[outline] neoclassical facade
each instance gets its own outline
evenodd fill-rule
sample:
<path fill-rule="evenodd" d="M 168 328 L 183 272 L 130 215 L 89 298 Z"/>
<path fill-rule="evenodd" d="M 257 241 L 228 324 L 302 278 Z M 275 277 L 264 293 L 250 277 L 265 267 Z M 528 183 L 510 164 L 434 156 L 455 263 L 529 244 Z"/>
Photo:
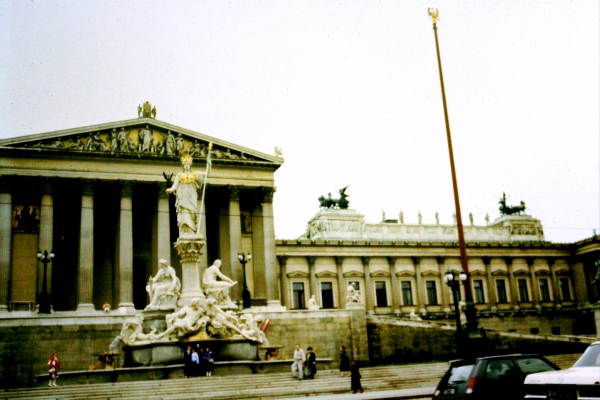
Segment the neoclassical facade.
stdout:
<path fill-rule="evenodd" d="M 237 258 L 239 252 L 252 252 L 253 258 L 246 266 L 246 280 L 255 305 L 278 307 L 280 303 L 273 218 L 274 173 L 283 163 L 283 158 L 265 154 L 160 121 L 145 107 L 135 119 L 1 140 L 0 145 L 0 313 L 33 310 L 43 285 L 44 267 L 37 259 L 38 250 L 52 252 L 56 255 L 47 268 L 47 289 L 51 294 L 53 310 L 94 314 L 106 303 L 125 312 L 144 308 L 148 301 L 145 287 L 148 279 L 156 273 L 159 259 L 167 259 L 181 277 L 181 264 L 172 244 L 178 239 L 174 198 L 165 192 L 174 175 L 181 172 L 181 157 L 186 151 L 195 159 L 192 169 L 206 172 L 208 151 L 212 159 L 200 228 L 207 242 L 202 255 L 200 269 L 204 268 L 218 258 L 223 262 L 222 272 L 240 283 L 232 288 L 232 299 L 240 301 L 244 274 Z"/>
<path fill-rule="evenodd" d="M 452 225 L 405 224 L 397 220 L 386 220 L 376 224 L 365 224 L 363 216 L 353 210 L 339 210 L 323 209 L 309 222 L 306 234 L 296 240 L 277 240 L 277 252 L 280 271 L 283 304 L 289 309 L 303 309 L 311 295 L 315 295 L 322 308 L 344 308 L 346 289 L 350 283 L 359 288 L 368 314 L 392 314 L 408 317 L 412 311 L 425 318 L 449 318 L 453 312 L 453 302 L 449 287 L 443 282 L 447 270 L 459 272 L 461 267 L 456 228 Z M 483 226 L 465 225 L 470 284 L 479 315 L 490 317 L 502 317 L 516 315 L 570 315 L 575 319 L 580 311 L 591 310 L 591 304 L 600 298 L 598 291 L 591 283 L 596 272 L 594 261 L 600 257 L 600 240 L 596 237 L 573 244 L 552 243 L 545 241 L 541 222 L 527 215 L 501 217 Z"/>

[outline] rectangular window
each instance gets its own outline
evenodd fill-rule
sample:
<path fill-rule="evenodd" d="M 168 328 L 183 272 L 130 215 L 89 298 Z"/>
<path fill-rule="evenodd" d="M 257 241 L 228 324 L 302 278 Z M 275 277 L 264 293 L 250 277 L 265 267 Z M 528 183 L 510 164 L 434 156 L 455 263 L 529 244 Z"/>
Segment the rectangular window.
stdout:
<path fill-rule="evenodd" d="M 475 299 L 475 303 L 480 304 L 481 304 L 485 303 L 485 299 L 483 285 L 483 281 L 481 280 L 475 280 L 474 279 L 473 284 Z"/>
<path fill-rule="evenodd" d="M 551 301 L 550 296 L 550 292 L 548 279 L 544 278 L 540 278 L 539 281 L 540 290 L 541 296 L 541 301 L 543 302 L 547 302 Z"/>
<path fill-rule="evenodd" d="M 560 290 L 563 302 L 564 301 L 571 301 L 571 294 L 570 290 L 569 279 L 567 278 L 560 278 L 559 281 Z"/>
<path fill-rule="evenodd" d="M 506 284 L 505 280 L 501 279 L 497 280 L 496 281 L 496 287 L 497 291 L 498 303 L 508 303 Z"/>
<path fill-rule="evenodd" d="M 437 293 L 436 286 L 436 282 L 434 281 L 426 281 L 427 297 L 429 306 L 430 305 L 438 305 Z"/>
<path fill-rule="evenodd" d="M 518 279 L 518 288 L 519 292 L 520 302 L 529 302 L 528 288 L 527 281 L 526 279 Z"/>
<path fill-rule="evenodd" d="M 292 286 L 293 286 L 293 308 L 296 309 L 303 309 L 307 308 L 305 306 L 304 283 L 298 282 L 294 282 Z"/>
<path fill-rule="evenodd" d="M 322 308 L 326 309 L 330 308 L 328 309 L 334 308 L 333 293 L 333 286 L 331 282 L 322 282 L 321 285 L 321 292 Z"/>
<path fill-rule="evenodd" d="M 401 286 L 402 284 L 402 293 L 403 305 L 406 306 L 411 306 L 413 305 L 413 301 L 411 283 L 410 281 L 402 281 Z"/>
<path fill-rule="evenodd" d="M 387 295 L 386 286 L 385 282 L 375 282 L 376 301 L 377 307 L 386 307 L 388 306 L 387 299 Z"/>

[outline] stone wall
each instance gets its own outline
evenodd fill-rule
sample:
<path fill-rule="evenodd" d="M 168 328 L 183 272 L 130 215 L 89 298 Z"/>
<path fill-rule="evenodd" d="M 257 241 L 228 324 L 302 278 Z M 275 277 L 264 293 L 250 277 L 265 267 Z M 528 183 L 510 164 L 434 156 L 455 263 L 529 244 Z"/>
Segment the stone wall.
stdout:
<path fill-rule="evenodd" d="M 107 351 L 112 340 L 120 333 L 121 324 L 91 324 L 85 325 L 17 326 L 12 327 L 0 326 L 0 377 L 0 388 L 8 388 L 32 386 L 34 376 L 48 372 L 48 362 L 53 351 L 58 351 L 60 364 L 64 370 L 84 370 L 93 364 L 98 364 L 97 356 L 93 355 Z"/>

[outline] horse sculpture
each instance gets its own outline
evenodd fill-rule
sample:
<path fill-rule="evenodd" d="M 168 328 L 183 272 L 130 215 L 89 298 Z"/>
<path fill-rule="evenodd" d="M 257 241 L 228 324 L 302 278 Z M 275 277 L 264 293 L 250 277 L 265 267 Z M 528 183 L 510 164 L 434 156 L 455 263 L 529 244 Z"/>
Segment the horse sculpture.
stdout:
<path fill-rule="evenodd" d="M 513 215 L 515 214 L 520 215 L 520 214 L 525 212 L 526 207 L 524 202 L 522 201 L 521 200 L 520 205 L 514 206 L 507 206 L 506 203 L 506 196 L 504 192 L 503 195 L 499 202 L 500 206 L 499 209 L 501 214 L 504 215 Z"/>
<path fill-rule="evenodd" d="M 333 199 L 330 192 L 327 197 L 321 196 L 318 198 L 321 208 L 338 209 L 347 209 L 349 205 L 348 196 L 345 192 L 349 185 L 337 191 L 340 195 L 340 199 Z"/>

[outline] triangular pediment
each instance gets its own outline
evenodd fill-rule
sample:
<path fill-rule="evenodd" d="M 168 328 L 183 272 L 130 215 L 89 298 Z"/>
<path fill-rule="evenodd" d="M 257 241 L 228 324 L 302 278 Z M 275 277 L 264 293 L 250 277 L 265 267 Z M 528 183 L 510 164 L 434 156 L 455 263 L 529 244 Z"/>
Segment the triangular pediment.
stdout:
<path fill-rule="evenodd" d="M 197 159 L 206 159 L 208 155 L 208 145 L 212 142 L 211 158 L 214 162 L 254 164 L 280 166 L 283 162 L 283 157 L 267 154 L 183 128 L 149 117 L 142 117 L 135 119 L 77 128 L 12 138 L 0 140 L 0 147 L 14 149 L 52 153 L 98 156 L 107 155 L 126 157 L 151 157 L 178 160 L 184 150 Z"/>

